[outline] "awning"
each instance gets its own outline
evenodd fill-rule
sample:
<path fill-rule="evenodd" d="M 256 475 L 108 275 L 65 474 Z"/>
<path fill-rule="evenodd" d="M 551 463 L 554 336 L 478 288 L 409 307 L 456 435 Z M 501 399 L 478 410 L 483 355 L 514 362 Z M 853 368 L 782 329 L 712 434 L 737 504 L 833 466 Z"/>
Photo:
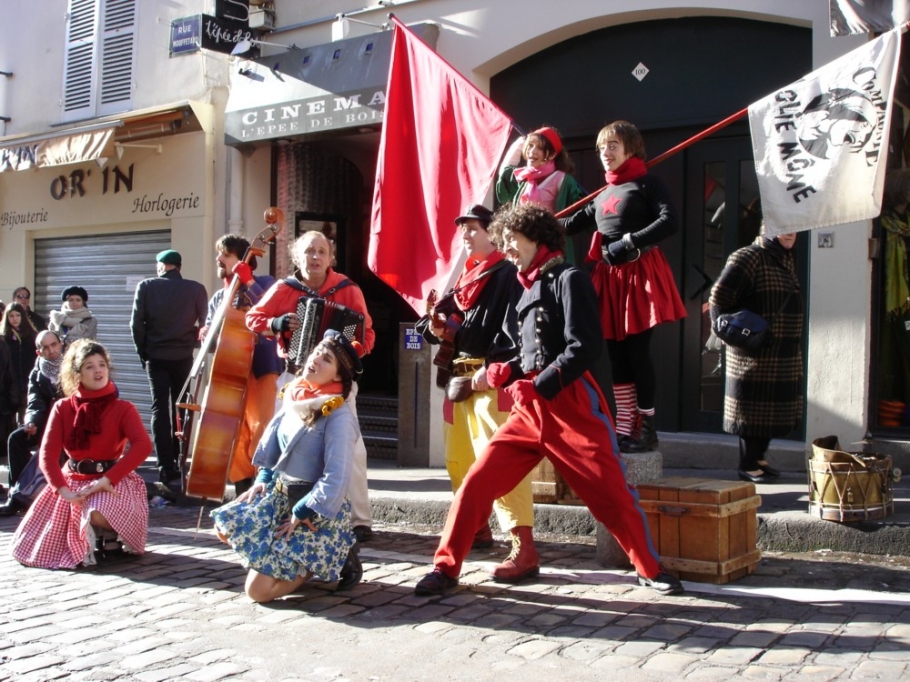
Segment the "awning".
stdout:
<path fill-rule="evenodd" d="M 377 128 L 382 124 L 391 54 L 392 32 L 380 32 L 307 48 L 294 48 L 278 55 L 238 61 L 239 68 L 232 72 L 230 93 L 225 112 L 225 143 L 235 145 L 279 139 L 290 139 L 346 129 Z M 422 23 L 410 27 L 426 43 L 435 48 L 439 32 L 438 24 Z"/>
<path fill-rule="evenodd" d="M 65 134 L 54 134 L 21 138 L 0 146 L 0 172 L 57 166 L 94 160 L 100 157 L 113 155 L 114 129 L 122 124 L 118 122 L 101 127 L 95 126 Z"/>
<path fill-rule="evenodd" d="M 37 135 L 10 137 L 0 141 L 0 172 L 26 170 L 86 162 L 114 156 L 116 142 L 212 129 L 212 105 L 193 101 L 184 101 L 179 103 L 123 113 L 115 116 L 98 119 L 89 125 L 68 128 Z"/>

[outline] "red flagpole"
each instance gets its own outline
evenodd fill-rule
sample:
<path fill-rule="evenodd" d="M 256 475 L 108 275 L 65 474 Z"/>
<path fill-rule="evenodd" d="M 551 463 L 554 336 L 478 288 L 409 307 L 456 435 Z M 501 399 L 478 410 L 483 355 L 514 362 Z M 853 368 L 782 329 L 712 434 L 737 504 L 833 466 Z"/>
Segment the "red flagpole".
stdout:
<path fill-rule="evenodd" d="M 747 107 L 700 132 L 646 163 L 647 168 L 651 167 L 719 130 L 742 118 L 748 114 L 748 107 Z M 556 216 L 558 218 L 567 216 L 579 209 L 595 198 L 606 187 L 603 187 L 594 192 L 557 213 Z"/>

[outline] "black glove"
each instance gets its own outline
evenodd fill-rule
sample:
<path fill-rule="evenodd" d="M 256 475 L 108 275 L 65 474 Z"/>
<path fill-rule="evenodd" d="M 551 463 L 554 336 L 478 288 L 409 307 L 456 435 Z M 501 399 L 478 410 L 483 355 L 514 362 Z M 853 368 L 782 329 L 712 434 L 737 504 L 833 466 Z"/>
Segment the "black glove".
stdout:
<path fill-rule="evenodd" d="M 270 328 L 275 335 L 285 332 L 290 331 L 290 325 L 291 313 L 286 313 L 286 314 L 273 318 L 270 324 Z"/>
<path fill-rule="evenodd" d="M 608 244 L 602 248 L 603 257 L 606 262 L 614 266 L 623 264 L 628 260 L 630 253 L 621 239 Z"/>
<path fill-rule="evenodd" d="M 148 360 L 147 356 L 141 355 L 139 357 L 141 365 L 143 370 L 145 370 L 147 365 Z"/>

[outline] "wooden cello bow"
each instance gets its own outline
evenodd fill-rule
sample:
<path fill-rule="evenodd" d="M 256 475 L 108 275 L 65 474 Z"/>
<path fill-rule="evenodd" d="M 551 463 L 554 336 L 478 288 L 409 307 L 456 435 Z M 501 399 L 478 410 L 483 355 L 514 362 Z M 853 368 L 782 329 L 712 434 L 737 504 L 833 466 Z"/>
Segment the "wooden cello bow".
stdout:
<path fill-rule="evenodd" d="M 180 394 L 189 398 L 176 406 L 185 413 L 177 433 L 181 443 L 181 469 L 184 493 L 188 496 L 223 501 L 228 475 L 237 444 L 244 412 L 256 335 L 246 327 L 244 311 L 234 309 L 233 304 L 241 283 L 235 273 L 210 324 L 209 330 L 197 355 L 190 375 Z M 265 246 L 274 239 L 283 226 L 283 211 L 272 206 L 265 211 L 264 217 L 267 227 L 257 234 L 242 260 L 248 264 L 253 256 L 263 257 Z M 196 400 L 204 382 L 206 387 L 201 401 Z M 214 353 L 207 364 L 208 353 L 214 345 Z"/>

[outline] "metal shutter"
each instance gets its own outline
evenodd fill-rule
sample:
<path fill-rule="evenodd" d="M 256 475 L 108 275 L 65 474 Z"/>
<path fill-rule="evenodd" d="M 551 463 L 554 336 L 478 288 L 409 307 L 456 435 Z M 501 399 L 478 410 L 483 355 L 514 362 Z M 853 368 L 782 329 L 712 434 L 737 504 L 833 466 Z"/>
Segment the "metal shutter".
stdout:
<path fill-rule="evenodd" d="M 113 377 L 120 391 L 120 397 L 134 403 L 142 415 L 144 423 L 149 424 L 151 396 L 146 374 L 141 367 L 132 342 L 129 323 L 136 284 L 143 279 L 156 276 L 155 255 L 171 246 L 170 230 L 97 235 L 84 237 L 41 239 L 35 240 L 35 289 L 31 307 L 48 320 L 50 310 L 61 308 L 60 294 L 66 286 L 77 285 L 85 288 L 89 296 L 88 306 L 98 320 L 98 339 L 110 352 L 114 366 Z"/>

